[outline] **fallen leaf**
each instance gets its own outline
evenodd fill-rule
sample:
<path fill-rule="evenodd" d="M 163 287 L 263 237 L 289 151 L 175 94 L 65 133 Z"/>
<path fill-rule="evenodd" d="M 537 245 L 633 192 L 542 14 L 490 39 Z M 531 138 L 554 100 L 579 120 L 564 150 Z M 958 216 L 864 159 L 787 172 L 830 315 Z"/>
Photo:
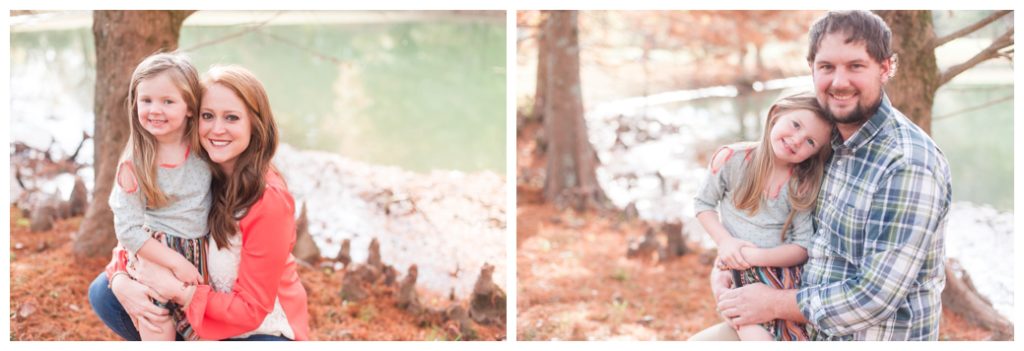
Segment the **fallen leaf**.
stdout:
<path fill-rule="evenodd" d="M 33 314 L 36 310 L 35 306 L 32 302 L 28 302 L 21 305 L 18 310 L 18 316 L 24 319 Z"/>

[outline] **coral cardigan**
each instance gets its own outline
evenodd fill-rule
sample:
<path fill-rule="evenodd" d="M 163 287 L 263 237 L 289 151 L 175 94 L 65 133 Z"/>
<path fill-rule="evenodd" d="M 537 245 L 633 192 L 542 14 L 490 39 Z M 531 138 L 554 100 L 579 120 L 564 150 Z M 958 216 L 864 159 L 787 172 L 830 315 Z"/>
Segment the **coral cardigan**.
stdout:
<path fill-rule="evenodd" d="M 237 278 L 230 292 L 225 293 L 214 291 L 211 286 L 205 284 L 197 286 L 190 303 L 185 312 L 190 324 L 201 338 L 218 340 L 234 337 L 256 329 L 273 309 L 276 301 L 280 302 L 296 340 L 308 340 L 308 321 L 307 294 L 299 279 L 294 258 L 291 254 L 295 241 L 294 202 L 282 178 L 272 170 L 266 177 L 266 188 L 260 199 L 251 206 L 247 214 L 238 223 L 241 234 L 241 254 Z M 114 260 L 107 268 L 108 275 L 114 271 L 123 270 L 127 256 L 125 251 L 115 247 Z"/>

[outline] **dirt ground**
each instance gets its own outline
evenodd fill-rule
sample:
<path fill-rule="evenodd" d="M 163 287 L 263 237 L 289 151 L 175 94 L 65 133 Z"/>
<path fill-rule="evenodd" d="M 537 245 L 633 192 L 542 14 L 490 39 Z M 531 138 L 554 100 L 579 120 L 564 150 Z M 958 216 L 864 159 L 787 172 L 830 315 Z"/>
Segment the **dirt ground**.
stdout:
<path fill-rule="evenodd" d="M 690 244 L 691 252 L 677 259 L 662 263 L 625 258 L 630 239 L 642 237 L 647 225 L 637 221 L 625 221 L 617 214 L 580 213 L 570 210 L 560 211 L 543 201 L 542 185 L 538 179 L 544 164 L 534 156 L 536 126 L 528 126 L 521 131 L 518 140 L 517 233 L 518 299 L 517 340 L 684 340 L 701 330 L 721 321 L 716 313 L 708 281 L 712 257 L 694 244 Z M 956 315 L 944 310 L 940 330 L 940 340 L 984 340 L 990 336 L 990 332 L 969 325 Z"/>
<path fill-rule="evenodd" d="M 78 228 L 81 218 L 59 221 L 51 231 L 30 234 L 27 221 L 12 206 L 10 238 L 11 272 L 10 282 L 11 340 L 121 340 L 118 336 L 108 329 L 92 311 L 87 295 L 88 286 L 109 260 L 109 257 L 86 259 L 75 258 L 71 251 L 72 236 Z M 342 302 L 339 294 L 343 273 L 300 266 L 300 277 L 309 295 L 310 328 L 311 340 L 461 340 L 458 327 L 452 324 L 420 324 L 417 318 L 395 307 L 394 290 L 386 288 L 378 290 L 366 301 L 359 303 Z M 506 339 L 504 327 L 474 325 L 480 340 L 502 340 Z M 449 306 L 448 297 L 432 296 L 420 289 L 420 299 L 428 306 Z"/>

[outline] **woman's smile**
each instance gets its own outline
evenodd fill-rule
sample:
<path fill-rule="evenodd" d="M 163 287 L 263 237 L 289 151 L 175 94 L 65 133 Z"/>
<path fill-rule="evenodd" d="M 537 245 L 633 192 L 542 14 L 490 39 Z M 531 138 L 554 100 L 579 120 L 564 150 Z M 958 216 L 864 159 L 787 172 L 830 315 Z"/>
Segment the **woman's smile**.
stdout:
<path fill-rule="evenodd" d="M 252 129 L 252 116 L 245 104 L 234 91 L 220 84 L 213 84 L 205 92 L 202 99 L 198 132 L 200 136 L 200 142 L 212 161 L 220 165 L 223 170 L 230 173 L 233 169 L 234 163 L 249 145 Z"/>

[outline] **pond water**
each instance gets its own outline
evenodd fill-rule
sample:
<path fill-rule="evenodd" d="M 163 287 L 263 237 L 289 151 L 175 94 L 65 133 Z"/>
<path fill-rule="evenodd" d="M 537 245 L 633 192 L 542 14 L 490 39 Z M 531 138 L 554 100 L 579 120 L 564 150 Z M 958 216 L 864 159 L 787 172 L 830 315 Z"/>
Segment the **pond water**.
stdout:
<path fill-rule="evenodd" d="M 643 217 L 661 220 L 679 219 L 682 214 L 692 216 L 692 198 L 703 177 L 706 157 L 719 146 L 735 142 L 759 139 L 765 114 L 773 101 L 784 93 L 781 89 L 763 91 L 735 98 L 729 89 L 705 89 L 699 91 L 671 93 L 677 96 L 707 96 L 683 101 L 654 104 L 643 107 L 642 100 L 635 98 L 597 105 L 587 116 L 590 137 L 602 160 L 599 176 L 606 191 L 619 208 L 635 201 Z M 951 84 L 939 90 L 935 100 L 932 136 L 949 160 L 953 179 L 954 200 L 989 205 L 1000 211 L 1013 211 L 1013 86 L 1009 84 Z M 653 96 L 648 101 L 673 98 L 669 93 Z"/>
<path fill-rule="evenodd" d="M 471 172 L 487 170 L 505 174 L 505 71 L 506 49 L 504 16 L 456 15 L 405 16 L 400 20 L 376 21 L 372 20 L 348 21 L 326 20 L 328 13 L 313 13 L 304 21 L 283 21 L 280 25 L 273 20 L 255 30 L 245 31 L 251 25 L 216 25 L 206 21 L 186 22 L 179 41 L 201 73 L 214 64 L 239 64 L 253 71 L 266 86 L 284 141 L 299 148 L 327 151 L 370 163 L 392 165 L 419 172 L 441 169 Z M 82 130 L 92 132 L 95 56 L 90 23 L 71 28 L 39 30 L 27 25 L 11 26 L 11 106 L 12 140 L 23 140 L 46 147 L 52 135 L 68 154 L 79 144 Z M 255 14 L 247 23 L 258 23 L 271 16 Z M 82 156 L 91 161 L 91 146 Z M 61 22 L 60 15 L 47 21 Z M 204 11 L 192 16 L 203 18 Z M 78 14 L 78 21 L 89 16 Z"/>

